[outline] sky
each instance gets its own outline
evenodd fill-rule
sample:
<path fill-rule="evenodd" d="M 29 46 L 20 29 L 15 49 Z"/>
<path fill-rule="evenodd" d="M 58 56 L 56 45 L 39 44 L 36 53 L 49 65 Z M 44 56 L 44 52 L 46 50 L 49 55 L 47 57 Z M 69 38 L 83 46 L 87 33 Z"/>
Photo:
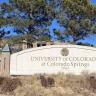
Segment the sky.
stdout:
<path fill-rule="evenodd" d="M 51 35 L 54 41 L 56 37 L 56 35 L 55 37 L 52 30 L 55 28 L 61 31 L 64 31 L 64 28 L 58 24 L 56 19 L 54 19 L 52 23 L 49 27 L 50 33 L 51 31 Z M 90 36 L 83 40 L 80 40 L 81 42 L 88 43 L 92 44 L 96 46 L 96 35 L 92 36 Z M 92 0 L 90 1 L 91 3 L 96 5 L 96 0 Z M 8 0 L 0 0 L 0 3 L 4 2 L 8 2 Z M 11 30 L 11 34 L 12 32 L 12 28 L 8 27 L 10 28 L 5 29 L 7 30 Z"/>
<path fill-rule="evenodd" d="M 4 2 L 8 2 L 8 0 L 0 0 L 0 3 Z"/>
<path fill-rule="evenodd" d="M 96 4 L 96 0 L 91 0 L 92 5 L 93 4 Z"/>
<path fill-rule="evenodd" d="M 96 0 L 90 0 L 92 4 L 96 4 Z M 0 0 L 0 3 L 4 2 L 8 2 L 8 0 Z"/>

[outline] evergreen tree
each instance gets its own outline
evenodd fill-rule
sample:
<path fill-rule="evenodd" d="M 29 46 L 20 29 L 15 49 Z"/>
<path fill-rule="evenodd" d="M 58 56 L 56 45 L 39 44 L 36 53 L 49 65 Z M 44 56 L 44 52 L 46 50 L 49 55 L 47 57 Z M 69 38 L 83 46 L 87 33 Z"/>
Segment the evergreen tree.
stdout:
<path fill-rule="evenodd" d="M 59 0 L 60 4 L 59 7 L 60 5 L 60 10 L 56 13 L 58 13 L 57 17 L 59 20 L 60 24 L 64 26 L 65 30 L 64 35 L 68 36 L 66 37 L 71 37 L 75 43 L 76 42 L 79 40 L 83 39 L 88 36 L 91 35 L 96 34 L 96 6 L 92 5 L 89 0 Z"/>
<path fill-rule="evenodd" d="M 20 35 L 24 35 L 25 36 L 26 34 L 26 39 L 30 41 L 31 40 L 37 40 L 43 36 L 47 36 L 50 40 L 50 32 L 48 30 L 48 26 L 51 22 L 53 18 L 53 13 L 51 7 L 49 6 L 47 1 L 45 0 L 9 0 L 9 3 L 8 4 L 4 3 L 0 5 L 1 9 L 2 13 L 1 12 L 2 17 L 0 21 L 0 23 L 4 26 L 10 26 L 14 27 L 14 32 L 15 32 Z M 28 37 L 32 36 L 31 37 L 31 38 Z M 3 22 L 5 23 L 2 23 Z"/>
<path fill-rule="evenodd" d="M 96 6 L 90 4 L 89 0 L 9 0 L 9 4 L 3 3 L 0 5 L 0 25 L 1 29 L 3 26 L 10 26 L 14 27 L 14 32 L 18 33 L 17 34 L 25 36 L 28 41 L 39 40 L 47 40 L 45 39 L 49 40 L 51 39 L 49 29 L 48 31 L 48 27 L 51 23 L 54 18 L 58 20 L 61 25 L 66 29 L 63 33 L 59 31 L 54 29 L 54 33 L 58 36 L 58 39 L 65 40 L 65 36 L 70 37 L 72 38 L 74 42 L 78 42 L 76 41 L 83 39 L 91 34 L 96 34 Z M 8 32 L 4 32 L 4 30 L 3 29 L 0 35 L 1 35 L 0 37 L 4 36 L 6 33 L 10 33 Z M 46 39 L 43 37 L 44 35 L 46 38 Z"/>

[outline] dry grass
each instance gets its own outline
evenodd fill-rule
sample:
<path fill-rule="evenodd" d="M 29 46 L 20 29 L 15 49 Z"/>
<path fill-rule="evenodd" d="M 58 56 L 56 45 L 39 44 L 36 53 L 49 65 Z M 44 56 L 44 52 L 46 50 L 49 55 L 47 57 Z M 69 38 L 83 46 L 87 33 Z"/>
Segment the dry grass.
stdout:
<path fill-rule="evenodd" d="M 59 74 L 55 75 L 47 75 L 45 76 L 50 77 L 54 79 L 55 83 L 56 84 L 52 87 L 46 87 L 45 89 L 44 85 L 43 87 L 40 81 L 39 75 L 29 76 L 18 76 L 14 78 L 0 78 L 0 87 L 2 94 L 0 94 L 0 96 L 96 96 L 96 80 L 95 78 L 90 79 L 90 76 L 94 76 L 95 77 L 96 75 L 94 74 L 88 74 L 78 75 L 66 74 L 68 75 L 62 74 Z"/>

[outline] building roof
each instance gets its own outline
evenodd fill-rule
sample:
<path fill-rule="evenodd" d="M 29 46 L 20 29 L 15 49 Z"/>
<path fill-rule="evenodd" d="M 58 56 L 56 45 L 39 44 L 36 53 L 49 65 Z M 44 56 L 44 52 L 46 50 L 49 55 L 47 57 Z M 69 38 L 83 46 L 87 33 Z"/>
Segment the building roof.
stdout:
<path fill-rule="evenodd" d="M 6 44 L 2 50 L 4 52 L 10 52 L 10 48 L 8 44 Z"/>

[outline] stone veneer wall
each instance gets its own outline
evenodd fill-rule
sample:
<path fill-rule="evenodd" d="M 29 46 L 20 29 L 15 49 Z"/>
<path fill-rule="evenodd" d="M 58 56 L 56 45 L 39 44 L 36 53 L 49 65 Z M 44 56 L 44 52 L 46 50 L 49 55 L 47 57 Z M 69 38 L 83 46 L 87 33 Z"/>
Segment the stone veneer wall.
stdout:
<path fill-rule="evenodd" d="M 10 52 L 4 52 L 0 53 L 0 76 L 9 76 L 10 74 Z"/>
<path fill-rule="evenodd" d="M 1 64 L 2 60 L 2 54 L 0 52 L 0 66 L 1 66 L 2 62 Z M 1 68 L 1 67 L 0 67 L 0 68 Z"/>
<path fill-rule="evenodd" d="M 2 70 L 1 72 L 2 68 L 1 70 L 2 62 L 2 53 L 0 53 L 0 76 L 1 74 Z"/>

